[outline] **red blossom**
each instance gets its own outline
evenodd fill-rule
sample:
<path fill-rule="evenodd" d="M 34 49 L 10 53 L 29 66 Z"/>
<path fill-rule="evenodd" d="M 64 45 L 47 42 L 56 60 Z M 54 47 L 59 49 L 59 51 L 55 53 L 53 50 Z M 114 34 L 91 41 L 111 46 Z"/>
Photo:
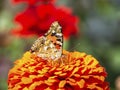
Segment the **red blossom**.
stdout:
<path fill-rule="evenodd" d="M 70 9 L 63 7 L 65 8 L 61 7 L 56 7 L 52 4 L 48 3 L 50 4 L 42 4 L 35 6 L 30 7 L 32 6 L 30 6 L 24 11 L 16 15 L 15 21 L 19 23 L 21 27 L 21 28 L 18 27 L 13 30 L 13 33 L 18 35 L 23 36 L 36 35 L 40 36 L 47 32 L 47 31 L 49 28 L 52 22 L 57 21 L 59 22 L 62 27 L 63 35 L 64 33 L 65 38 L 69 38 L 72 34 L 73 35 L 77 34 L 78 30 L 77 26 L 76 26 L 78 22 L 78 18 L 76 16 L 72 15 L 72 11 Z"/>
<path fill-rule="evenodd" d="M 30 5 L 33 5 L 39 2 L 45 3 L 48 2 L 55 2 L 55 0 L 12 0 L 12 3 L 16 4 L 17 3 L 24 3 L 22 2 L 27 3 Z"/>

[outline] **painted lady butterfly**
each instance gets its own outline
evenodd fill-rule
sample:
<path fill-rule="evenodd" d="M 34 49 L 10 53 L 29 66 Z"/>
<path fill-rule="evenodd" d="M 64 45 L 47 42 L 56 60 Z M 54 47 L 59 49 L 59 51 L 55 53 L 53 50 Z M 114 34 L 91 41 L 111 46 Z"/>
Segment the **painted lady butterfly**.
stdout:
<path fill-rule="evenodd" d="M 62 55 L 63 38 L 63 33 L 62 35 L 61 27 L 56 20 L 55 22 L 53 22 L 50 28 L 47 33 L 46 32 L 44 36 L 42 36 L 36 40 L 32 46 L 30 51 L 33 53 L 34 53 L 38 56 L 44 59 L 50 59 L 55 60 L 59 59 Z"/>

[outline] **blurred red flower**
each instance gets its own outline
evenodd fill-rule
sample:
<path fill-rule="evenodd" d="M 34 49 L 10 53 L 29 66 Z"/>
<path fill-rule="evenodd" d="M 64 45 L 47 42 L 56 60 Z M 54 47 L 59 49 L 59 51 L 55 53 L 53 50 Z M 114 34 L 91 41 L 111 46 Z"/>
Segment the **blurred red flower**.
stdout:
<path fill-rule="evenodd" d="M 78 20 L 78 18 L 72 14 L 71 10 L 65 7 L 54 7 L 56 6 L 50 3 L 46 3 L 48 4 L 41 4 L 34 6 L 36 5 L 32 6 L 28 6 L 28 7 L 25 11 L 21 12 L 20 13 L 16 15 L 15 20 L 17 22 L 20 24 L 20 27 L 16 27 L 12 32 L 15 34 L 22 36 L 26 36 L 24 37 L 31 35 L 36 35 L 40 36 L 46 33 L 50 26 L 52 22 L 57 21 L 59 22 L 62 27 L 63 33 L 65 37 L 65 38 L 69 38 L 72 34 L 73 35 L 77 34 L 78 30 L 77 26 Z"/>
<path fill-rule="evenodd" d="M 39 2 L 44 2 L 42 3 L 51 2 L 55 2 L 55 0 L 12 0 L 12 2 L 16 4 L 17 3 L 23 3 L 24 2 L 30 4 L 28 5 L 33 5 Z"/>

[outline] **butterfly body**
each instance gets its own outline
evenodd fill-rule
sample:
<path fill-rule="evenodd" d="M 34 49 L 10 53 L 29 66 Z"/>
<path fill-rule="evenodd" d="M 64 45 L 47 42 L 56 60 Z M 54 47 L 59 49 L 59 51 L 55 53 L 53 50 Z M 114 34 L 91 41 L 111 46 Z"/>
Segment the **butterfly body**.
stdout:
<path fill-rule="evenodd" d="M 52 23 L 52 24 L 50 28 L 47 33 L 44 34 L 46 35 L 39 37 L 41 38 L 38 38 L 32 46 L 31 48 L 31 52 L 35 54 L 39 57 L 40 57 L 44 59 L 49 59 L 56 60 L 60 58 L 62 54 L 63 37 L 61 29 L 61 26 L 57 23 L 59 22 L 56 22 Z"/>

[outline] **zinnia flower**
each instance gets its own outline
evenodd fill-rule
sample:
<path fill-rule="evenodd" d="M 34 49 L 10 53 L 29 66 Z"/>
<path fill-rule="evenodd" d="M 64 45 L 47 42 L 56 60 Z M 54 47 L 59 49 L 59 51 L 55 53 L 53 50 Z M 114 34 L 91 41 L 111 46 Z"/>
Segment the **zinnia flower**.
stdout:
<path fill-rule="evenodd" d="M 77 17 L 73 15 L 71 10 L 65 7 L 64 8 L 62 7 L 57 7 L 54 5 L 50 3 L 46 4 L 40 4 L 36 6 L 30 6 L 25 10 L 16 15 L 15 20 L 18 24 L 19 22 L 19 26 L 15 27 L 12 32 L 16 35 L 22 36 L 25 37 L 23 36 L 27 37 L 26 36 L 36 35 L 40 36 L 45 34 L 49 28 L 52 22 L 54 21 L 58 21 L 62 27 L 64 37 L 67 38 L 68 38 L 73 35 L 76 35 L 78 33 L 78 29 L 77 25 L 78 23 L 78 19 Z"/>
<path fill-rule="evenodd" d="M 63 57 L 56 61 L 52 60 L 52 61 L 48 59 L 49 60 L 43 60 L 43 59 L 28 51 L 23 56 L 23 57 L 15 62 L 15 66 L 10 70 L 8 78 L 8 89 L 11 90 L 109 90 L 109 86 L 107 82 L 105 81 L 106 73 L 105 69 L 103 68 L 95 58 L 90 55 L 88 55 L 84 53 L 76 52 L 77 51 L 73 52 L 63 51 Z"/>

